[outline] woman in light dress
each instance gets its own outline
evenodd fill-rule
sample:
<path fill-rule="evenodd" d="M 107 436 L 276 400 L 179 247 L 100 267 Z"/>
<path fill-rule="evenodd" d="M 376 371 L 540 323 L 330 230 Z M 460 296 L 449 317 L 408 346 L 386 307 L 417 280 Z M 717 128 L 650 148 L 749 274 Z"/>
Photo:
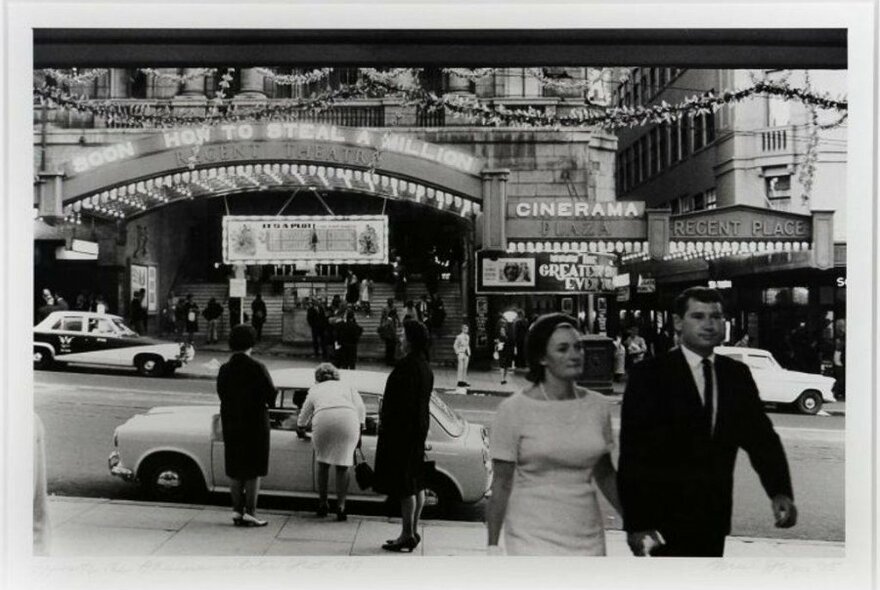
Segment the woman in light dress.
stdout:
<path fill-rule="evenodd" d="M 304 428 L 311 422 L 313 431 L 312 438 L 318 464 L 318 480 L 319 502 L 317 513 L 320 517 L 327 516 L 329 509 L 327 498 L 330 466 L 334 466 L 337 498 L 336 514 L 339 521 L 347 521 L 346 502 L 349 479 L 349 469 L 353 462 L 354 451 L 359 442 L 365 421 L 365 407 L 359 393 L 352 387 L 340 381 L 339 371 L 331 363 L 322 363 L 316 368 L 315 377 L 316 384 L 308 392 L 297 421 L 298 433 L 304 437 Z"/>
<path fill-rule="evenodd" d="M 503 553 L 498 544 L 503 530 L 506 553 L 512 555 L 606 555 L 604 528 L 597 497 L 597 487 L 617 511 L 621 511 L 616 482 L 616 471 L 611 460 L 613 441 L 611 425 L 611 403 L 600 394 L 577 386 L 575 382 L 581 375 L 584 356 L 575 319 L 563 314 L 549 314 L 539 318 L 528 332 L 526 347 L 530 386 L 503 401 L 499 406 L 491 432 L 490 451 L 493 460 L 494 476 L 487 514 L 489 554 Z"/>

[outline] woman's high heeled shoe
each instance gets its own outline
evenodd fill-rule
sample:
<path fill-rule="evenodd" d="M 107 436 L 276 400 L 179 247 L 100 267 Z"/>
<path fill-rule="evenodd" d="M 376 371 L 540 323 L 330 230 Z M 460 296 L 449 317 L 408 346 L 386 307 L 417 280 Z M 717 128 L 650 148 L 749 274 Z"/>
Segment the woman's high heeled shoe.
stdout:
<path fill-rule="evenodd" d="M 388 542 L 382 545 L 382 549 L 387 551 L 412 553 L 414 549 L 418 546 L 420 539 L 416 537 L 411 538 L 403 541 L 394 541 Z"/>

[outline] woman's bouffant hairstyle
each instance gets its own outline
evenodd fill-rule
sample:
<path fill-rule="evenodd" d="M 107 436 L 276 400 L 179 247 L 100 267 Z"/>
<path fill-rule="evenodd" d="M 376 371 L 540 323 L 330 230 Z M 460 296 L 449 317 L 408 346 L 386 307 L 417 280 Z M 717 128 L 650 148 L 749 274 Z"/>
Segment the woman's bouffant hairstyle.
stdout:
<path fill-rule="evenodd" d="M 315 382 L 318 383 L 331 380 L 339 380 L 340 378 L 339 370 L 331 363 L 320 363 L 315 370 Z"/>
<path fill-rule="evenodd" d="M 404 335 L 409 346 L 410 351 L 419 353 L 428 358 L 429 334 L 427 328 L 423 323 L 417 320 L 408 319 L 403 322 Z"/>
<path fill-rule="evenodd" d="M 245 324 L 240 324 L 233 327 L 230 332 L 229 341 L 230 349 L 235 352 L 240 352 L 245 351 L 253 347 L 256 342 L 256 331 L 252 326 Z"/>
<path fill-rule="evenodd" d="M 577 321 L 569 315 L 561 313 L 551 313 L 539 317 L 530 328 L 526 337 L 525 347 L 526 359 L 529 368 L 526 379 L 535 384 L 545 381 L 545 367 L 540 363 L 546 354 L 547 345 L 554 331 L 561 325 L 568 325 L 577 330 Z"/>

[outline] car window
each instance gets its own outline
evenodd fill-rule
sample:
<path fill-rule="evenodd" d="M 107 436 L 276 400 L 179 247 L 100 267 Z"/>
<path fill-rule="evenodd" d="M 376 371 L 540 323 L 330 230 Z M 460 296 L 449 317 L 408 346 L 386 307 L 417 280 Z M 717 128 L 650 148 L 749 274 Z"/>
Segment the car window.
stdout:
<path fill-rule="evenodd" d="M 760 369 L 766 369 L 773 368 L 774 365 L 769 357 L 758 355 L 753 355 L 749 354 L 747 358 L 746 362 L 751 368 Z"/>
<path fill-rule="evenodd" d="M 88 332 L 91 334 L 114 334 L 115 332 L 112 322 L 106 319 L 97 319 L 93 318 L 88 320 Z"/>
<path fill-rule="evenodd" d="M 126 326 L 122 320 L 117 318 L 111 321 L 119 333 L 125 336 L 135 336 L 138 334 L 132 330 L 127 326 Z"/>
<path fill-rule="evenodd" d="M 61 327 L 57 329 L 64 331 L 70 331 L 81 332 L 83 328 L 83 321 L 81 317 L 64 317 L 61 321 Z"/>

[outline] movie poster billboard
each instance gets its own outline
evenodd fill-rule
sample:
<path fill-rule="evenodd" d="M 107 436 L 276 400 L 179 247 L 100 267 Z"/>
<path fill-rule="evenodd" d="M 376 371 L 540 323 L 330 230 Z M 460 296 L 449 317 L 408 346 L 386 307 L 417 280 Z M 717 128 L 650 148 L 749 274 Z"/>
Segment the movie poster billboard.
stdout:
<path fill-rule="evenodd" d="M 597 253 L 513 253 L 481 251 L 477 253 L 477 293 L 543 294 L 606 293 L 614 292 L 612 281 L 617 272 L 614 255 Z"/>
<path fill-rule="evenodd" d="M 223 216 L 223 261 L 227 264 L 290 264 L 303 263 L 342 264 L 383 264 L 388 262 L 388 217 L 383 215 L 365 216 Z"/>

